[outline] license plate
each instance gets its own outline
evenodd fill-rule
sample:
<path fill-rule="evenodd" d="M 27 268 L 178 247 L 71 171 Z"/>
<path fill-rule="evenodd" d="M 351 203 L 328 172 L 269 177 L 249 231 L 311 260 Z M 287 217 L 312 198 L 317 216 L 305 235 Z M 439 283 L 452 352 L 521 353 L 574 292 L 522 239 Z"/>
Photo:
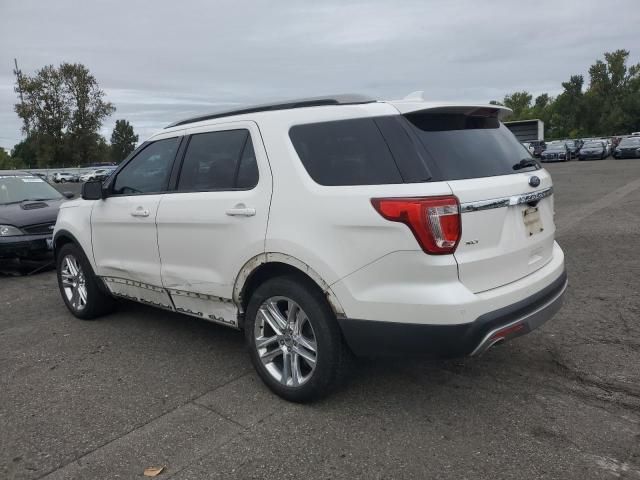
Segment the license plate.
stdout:
<path fill-rule="evenodd" d="M 543 232 L 543 227 L 540 215 L 539 209 L 536 207 L 530 207 L 523 211 L 523 218 L 528 237 L 538 233 Z"/>
<path fill-rule="evenodd" d="M 53 250 L 53 238 L 46 238 L 46 245 L 48 250 Z"/>

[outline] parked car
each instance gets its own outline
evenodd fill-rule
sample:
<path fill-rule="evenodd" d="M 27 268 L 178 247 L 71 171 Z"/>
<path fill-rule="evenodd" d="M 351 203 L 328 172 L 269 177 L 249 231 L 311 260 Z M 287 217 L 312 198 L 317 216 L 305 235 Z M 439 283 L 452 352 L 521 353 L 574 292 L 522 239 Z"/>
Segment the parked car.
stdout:
<path fill-rule="evenodd" d="M 50 254 L 52 249 L 52 237 L 55 223 L 59 208 L 65 199 L 73 197 L 71 193 L 61 194 L 44 180 L 38 176 L 25 172 L 10 170 L 0 172 L 0 258 L 27 258 L 36 259 Z"/>
<path fill-rule="evenodd" d="M 533 156 L 537 158 L 540 158 L 542 153 L 546 148 L 546 143 L 543 141 L 533 141 L 529 143 L 533 148 Z"/>
<path fill-rule="evenodd" d="M 545 162 L 570 161 L 570 151 L 565 141 L 558 141 L 556 142 L 552 142 L 547 144 L 545 151 L 541 155 L 541 162 Z"/>
<path fill-rule="evenodd" d="M 632 136 L 628 137 L 625 137 L 621 139 L 613 154 L 614 158 L 620 159 L 621 158 L 636 158 L 640 157 L 640 136 Z"/>
<path fill-rule="evenodd" d="M 80 176 L 80 181 L 86 182 L 89 181 L 95 181 L 97 180 L 102 181 L 108 177 L 114 170 L 113 168 L 102 168 L 100 169 L 92 170 Z"/>
<path fill-rule="evenodd" d="M 562 250 L 554 240 L 553 187 L 550 175 L 525 153 L 515 136 L 499 121 L 509 110 L 495 105 L 450 105 L 412 101 L 380 102 L 357 96 L 300 100 L 199 117 L 175 123 L 148 140 L 105 182 L 85 182 L 82 198 L 62 205 L 54 236 L 60 293 L 71 314 L 85 320 L 110 312 L 119 297 L 201 318 L 243 330 L 252 362 L 267 387 L 288 400 L 305 401 L 328 393 L 338 380 L 350 355 L 428 354 L 434 356 L 478 355 L 496 344 L 537 328 L 558 310 L 567 284 Z"/>
<path fill-rule="evenodd" d="M 584 144 L 579 153 L 579 160 L 599 159 L 603 159 L 607 157 L 607 151 L 606 144 L 602 141 L 589 141 Z"/>
<path fill-rule="evenodd" d="M 563 141 L 567 147 L 569 154 L 568 160 L 571 160 L 578 157 L 578 154 L 580 149 L 577 143 L 573 140 L 565 140 Z"/>
<path fill-rule="evenodd" d="M 61 183 L 72 182 L 76 181 L 74 175 L 70 173 L 64 172 L 57 172 L 59 173 L 55 173 L 53 179 L 55 183 Z"/>
<path fill-rule="evenodd" d="M 534 146 L 530 143 L 532 142 L 522 142 L 522 144 L 533 157 L 535 149 Z"/>

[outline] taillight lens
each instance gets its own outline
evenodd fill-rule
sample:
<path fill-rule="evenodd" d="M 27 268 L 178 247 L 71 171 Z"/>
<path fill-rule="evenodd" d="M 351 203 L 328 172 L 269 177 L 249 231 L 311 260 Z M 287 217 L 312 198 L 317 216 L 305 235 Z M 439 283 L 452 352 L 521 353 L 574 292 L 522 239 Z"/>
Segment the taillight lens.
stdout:
<path fill-rule="evenodd" d="M 439 196 L 437 197 L 393 198 L 375 198 L 371 200 L 374 207 L 385 219 L 406 224 L 410 228 L 421 247 L 428 254 L 450 254 L 455 251 L 461 236 L 461 219 L 458 199 L 454 196 Z"/>

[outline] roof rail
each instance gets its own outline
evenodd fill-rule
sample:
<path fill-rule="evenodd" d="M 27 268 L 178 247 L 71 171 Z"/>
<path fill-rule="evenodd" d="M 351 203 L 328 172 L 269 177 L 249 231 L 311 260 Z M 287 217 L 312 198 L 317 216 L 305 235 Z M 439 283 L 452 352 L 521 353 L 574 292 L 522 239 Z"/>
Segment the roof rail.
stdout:
<path fill-rule="evenodd" d="M 300 108 L 316 106 L 339 105 L 362 104 L 375 102 L 376 99 L 362 95 L 356 94 L 342 94 L 338 95 L 315 97 L 287 100 L 279 102 L 244 107 L 238 109 L 221 111 L 181 120 L 173 123 L 164 128 L 169 128 L 188 124 L 208 120 L 224 117 L 258 112 Z"/>

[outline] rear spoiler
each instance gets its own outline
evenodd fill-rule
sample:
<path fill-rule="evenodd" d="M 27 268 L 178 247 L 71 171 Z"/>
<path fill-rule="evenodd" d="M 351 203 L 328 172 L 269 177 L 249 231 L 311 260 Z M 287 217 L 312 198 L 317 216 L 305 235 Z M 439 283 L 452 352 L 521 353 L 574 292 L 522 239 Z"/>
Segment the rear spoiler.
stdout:
<path fill-rule="evenodd" d="M 504 106 L 488 104 L 448 104 L 422 101 L 410 99 L 404 100 L 390 101 L 386 102 L 396 108 L 401 114 L 405 114 L 424 111 L 428 111 L 434 113 L 449 113 L 470 114 L 482 116 L 495 117 L 502 121 L 512 114 L 512 110 Z"/>

